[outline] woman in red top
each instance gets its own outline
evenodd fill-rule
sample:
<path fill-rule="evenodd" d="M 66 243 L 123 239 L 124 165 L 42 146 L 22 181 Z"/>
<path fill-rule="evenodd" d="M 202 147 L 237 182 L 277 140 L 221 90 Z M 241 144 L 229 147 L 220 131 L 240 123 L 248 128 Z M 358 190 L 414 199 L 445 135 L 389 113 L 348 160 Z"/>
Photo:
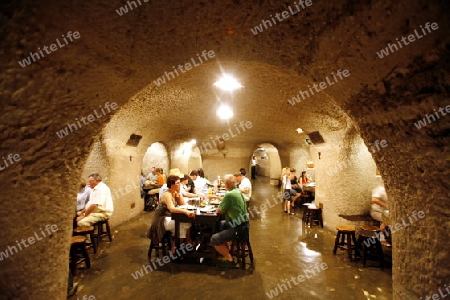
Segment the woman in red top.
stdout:
<path fill-rule="evenodd" d="M 303 171 L 301 175 L 301 179 L 300 177 L 302 185 L 306 184 L 310 181 L 309 180 L 306 175 L 306 171 Z"/>

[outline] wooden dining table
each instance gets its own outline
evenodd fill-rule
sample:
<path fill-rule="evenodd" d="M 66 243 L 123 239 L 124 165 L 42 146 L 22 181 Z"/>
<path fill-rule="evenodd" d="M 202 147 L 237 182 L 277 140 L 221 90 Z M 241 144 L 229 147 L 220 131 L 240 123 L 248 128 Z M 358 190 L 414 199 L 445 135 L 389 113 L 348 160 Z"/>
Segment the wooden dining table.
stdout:
<path fill-rule="evenodd" d="M 186 214 L 178 213 L 172 213 L 171 217 L 175 222 L 175 243 L 178 250 L 180 246 L 180 222 L 187 223 L 204 225 L 208 225 L 212 227 L 211 235 L 217 232 L 218 227 L 218 223 L 222 216 L 215 213 L 203 213 L 196 210 L 195 218 L 189 218 Z M 208 246 L 208 251 L 198 251 L 194 250 L 190 252 L 186 252 L 183 256 L 187 257 L 206 258 L 213 258 L 213 264 L 216 262 L 217 254 L 215 250 L 212 246 Z"/>

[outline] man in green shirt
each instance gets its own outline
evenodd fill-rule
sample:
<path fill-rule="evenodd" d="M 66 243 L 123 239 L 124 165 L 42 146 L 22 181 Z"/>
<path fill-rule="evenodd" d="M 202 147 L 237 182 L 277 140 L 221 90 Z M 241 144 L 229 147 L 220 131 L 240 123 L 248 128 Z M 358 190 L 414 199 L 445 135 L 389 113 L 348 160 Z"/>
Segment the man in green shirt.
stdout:
<path fill-rule="evenodd" d="M 220 226 L 221 232 L 214 234 L 211 238 L 211 244 L 222 256 L 222 257 L 230 262 L 233 262 L 233 258 L 229 252 L 227 242 L 234 240 L 236 236 L 236 231 L 244 226 L 248 226 L 248 216 L 245 207 L 245 201 L 243 196 L 239 189 L 236 186 L 236 178 L 232 175 L 226 175 L 224 179 L 225 187 L 227 191 L 217 210 L 217 214 L 224 214 L 225 220 L 221 222 Z"/>

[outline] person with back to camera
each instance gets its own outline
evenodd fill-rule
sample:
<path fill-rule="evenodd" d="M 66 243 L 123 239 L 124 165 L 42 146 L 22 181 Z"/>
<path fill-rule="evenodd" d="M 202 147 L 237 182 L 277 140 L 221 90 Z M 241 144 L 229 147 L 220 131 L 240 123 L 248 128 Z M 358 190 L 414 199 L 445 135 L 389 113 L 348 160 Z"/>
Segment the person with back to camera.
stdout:
<path fill-rule="evenodd" d="M 293 216 L 293 213 L 291 213 L 291 197 L 293 197 L 293 201 L 295 201 L 301 194 L 296 192 L 294 189 L 292 189 L 290 178 L 290 168 L 286 168 L 285 173 L 283 177 L 283 184 L 282 182 L 283 190 L 284 208 L 284 212 L 290 215 L 292 214 Z"/>
<path fill-rule="evenodd" d="M 302 191 L 301 184 L 300 186 L 299 181 L 296 175 L 295 176 L 296 170 L 293 168 L 291 168 L 290 171 L 290 176 L 289 178 L 291 182 L 291 188 L 297 192 L 297 193 L 301 195 Z M 291 204 L 291 207 L 295 207 L 295 203 L 298 198 L 298 197 L 294 199 Z"/>
<path fill-rule="evenodd" d="M 387 231 L 389 227 L 383 222 L 382 214 L 389 209 L 387 193 L 383 184 L 372 190 L 372 194 L 370 214 L 372 218 L 376 220 L 381 222 L 380 229 L 382 233 L 381 236 L 381 243 L 387 246 L 390 246 L 386 240 L 384 236 L 388 235 Z"/>
<path fill-rule="evenodd" d="M 216 212 L 216 213 L 224 215 L 225 220 L 220 222 L 220 229 L 221 231 L 212 235 L 210 242 L 218 253 L 222 256 L 220 259 L 233 265 L 233 259 L 228 246 L 227 243 L 235 239 L 236 233 L 244 227 L 248 229 L 249 223 L 248 215 L 245 208 L 245 201 L 241 192 L 236 187 L 236 180 L 233 175 L 227 174 L 224 178 L 225 187 L 227 191 Z"/>

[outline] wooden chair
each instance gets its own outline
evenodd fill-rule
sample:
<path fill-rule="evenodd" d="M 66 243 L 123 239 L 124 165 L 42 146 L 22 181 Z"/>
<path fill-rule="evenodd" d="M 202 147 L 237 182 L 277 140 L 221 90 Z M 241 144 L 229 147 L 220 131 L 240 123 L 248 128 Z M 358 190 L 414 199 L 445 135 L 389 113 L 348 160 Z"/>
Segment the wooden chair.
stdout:
<path fill-rule="evenodd" d="M 159 251 L 163 251 L 162 252 L 163 257 L 166 256 L 171 249 L 171 240 L 172 232 L 167 230 L 161 240 L 157 243 L 153 243 L 150 240 L 150 244 L 148 252 L 148 256 L 151 260 L 152 252 L 154 249 L 155 251 L 155 257 L 159 257 Z"/>

